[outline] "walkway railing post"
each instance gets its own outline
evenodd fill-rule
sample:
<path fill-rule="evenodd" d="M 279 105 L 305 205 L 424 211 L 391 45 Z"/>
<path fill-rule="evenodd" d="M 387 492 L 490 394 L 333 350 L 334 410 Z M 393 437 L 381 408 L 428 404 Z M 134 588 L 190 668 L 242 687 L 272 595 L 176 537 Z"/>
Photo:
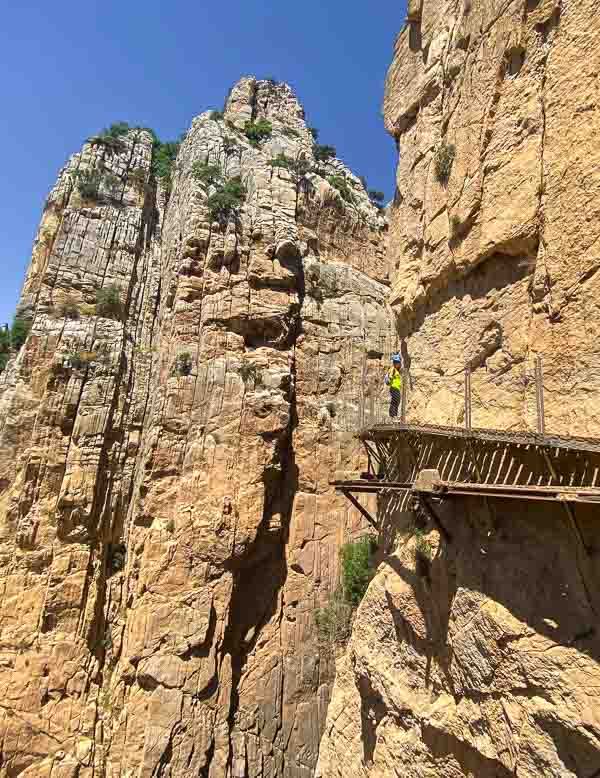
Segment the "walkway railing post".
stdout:
<path fill-rule="evenodd" d="M 471 369 L 469 365 L 465 369 L 465 410 L 464 414 L 465 422 L 465 428 L 470 431 L 472 428 L 471 394 Z"/>
<path fill-rule="evenodd" d="M 360 427 L 361 429 L 365 427 L 366 413 L 366 389 L 367 381 L 366 354 L 367 350 L 366 345 L 366 332 L 363 330 L 362 353 L 362 370 L 360 404 Z"/>
<path fill-rule="evenodd" d="M 545 418 L 544 397 L 542 356 L 537 354 L 535 364 L 536 395 L 537 413 L 537 430 L 540 435 L 545 435 Z"/>
<path fill-rule="evenodd" d="M 402 372 L 401 406 L 401 423 L 404 424 L 406 423 L 406 411 L 407 401 L 408 379 L 408 371 L 405 367 Z"/>

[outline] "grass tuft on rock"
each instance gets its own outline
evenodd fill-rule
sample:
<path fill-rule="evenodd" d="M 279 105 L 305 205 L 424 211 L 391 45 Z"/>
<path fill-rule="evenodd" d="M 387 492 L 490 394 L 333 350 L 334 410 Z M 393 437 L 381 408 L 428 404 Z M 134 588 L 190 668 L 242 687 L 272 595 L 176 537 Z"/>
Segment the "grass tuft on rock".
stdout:
<path fill-rule="evenodd" d="M 186 351 L 177 356 L 173 368 L 173 374 L 185 377 L 191 374 L 193 366 L 191 353 Z"/>
<path fill-rule="evenodd" d="M 120 289 L 113 284 L 97 290 L 96 295 L 95 314 L 104 318 L 121 319 L 123 310 L 120 295 Z"/>
<path fill-rule="evenodd" d="M 261 372 L 256 364 L 247 362 L 245 362 L 240 365 L 239 373 L 244 384 L 247 385 L 251 383 L 256 388 L 262 385 L 263 378 Z"/>
<path fill-rule="evenodd" d="M 444 142 L 437 147 L 435 154 L 434 161 L 436 177 L 442 184 L 446 184 L 449 179 L 456 154 L 456 147 L 452 144 L 448 144 Z"/>

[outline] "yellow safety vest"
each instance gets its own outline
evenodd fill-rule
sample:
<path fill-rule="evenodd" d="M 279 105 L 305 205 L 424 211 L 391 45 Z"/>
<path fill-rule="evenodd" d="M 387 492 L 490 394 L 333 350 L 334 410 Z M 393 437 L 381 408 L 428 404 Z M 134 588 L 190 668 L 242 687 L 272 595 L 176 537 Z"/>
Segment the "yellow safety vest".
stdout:
<path fill-rule="evenodd" d="M 391 368 L 388 372 L 389 382 L 389 388 L 400 391 L 402 387 L 402 375 L 400 371 L 395 368 Z"/>

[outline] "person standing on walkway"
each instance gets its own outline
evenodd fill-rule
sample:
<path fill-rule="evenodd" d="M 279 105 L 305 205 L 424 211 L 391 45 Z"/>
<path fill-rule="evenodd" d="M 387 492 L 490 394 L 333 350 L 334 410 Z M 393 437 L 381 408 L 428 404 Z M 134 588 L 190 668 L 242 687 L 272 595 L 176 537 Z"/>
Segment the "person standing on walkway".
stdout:
<path fill-rule="evenodd" d="M 396 353 L 391 356 L 392 364 L 385 377 L 385 384 L 389 387 L 390 397 L 389 417 L 393 418 L 397 417 L 401 400 L 402 382 L 402 362 L 400 354 Z"/>
<path fill-rule="evenodd" d="M 402 395 L 402 360 L 399 353 L 394 353 L 391 358 L 391 366 L 386 373 L 384 380 L 385 385 L 388 387 L 390 395 L 389 417 L 393 419 L 397 417 Z M 385 480 L 386 476 L 386 467 L 382 458 L 379 464 L 377 475 L 378 480 Z"/>

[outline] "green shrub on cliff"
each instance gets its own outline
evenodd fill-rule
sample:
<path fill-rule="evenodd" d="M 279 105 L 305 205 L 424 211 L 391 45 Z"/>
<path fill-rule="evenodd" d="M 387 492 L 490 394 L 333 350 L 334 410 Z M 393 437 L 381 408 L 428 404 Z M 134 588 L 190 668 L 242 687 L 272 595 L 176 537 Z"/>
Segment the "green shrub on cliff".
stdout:
<path fill-rule="evenodd" d="M 93 170 L 78 170 L 73 173 L 73 177 L 78 191 L 82 198 L 89 200 L 97 200 L 99 196 L 99 191 L 102 180 L 102 174 L 100 170 L 95 169 Z"/>
<path fill-rule="evenodd" d="M 223 149 L 226 156 L 238 152 L 240 149 L 240 145 L 236 138 L 229 136 L 223 136 Z"/>
<path fill-rule="evenodd" d="M 257 121 L 246 121 L 244 128 L 244 132 L 251 145 L 258 147 L 261 142 L 271 137 L 272 131 L 272 123 L 265 119 L 260 119 Z"/>
<path fill-rule="evenodd" d="M 107 137 L 118 138 L 122 136 L 127 134 L 130 129 L 130 125 L 126 122 L 122 121 L 120 122 L 116 122 L 110 125 L 107 129 L 103 130 L 102 135 Z"/>
<path fill-rule="evenodd" d="M 353 608 L 345 599 L 342 590 L 336 590 L 324 607 L 315 611 L 315 624 L 319 643 L 325 647 L 345 643 L 350 636 Z"/>
<path fill-rule="evenodd" d="M 173 367 L 173 375 L 188 376 L 191 374 L 193 367 L 192 357 L 190 353 L 186 351 L 178 355 L 175 360 Z"/>
<path fill-rule="evenodd" d="M 206 162 L 196 161 L 192 167 L 192 177 L 203 186 L 216 185 L 220 183 L 222 179 L 222 173 L 221 166 L 217 164 L 210 164 Z"/>
<path fill-rule="evenodd" d="M 96 290 L 96 299 L 95 312 L 98 316 L 106 318 L 120 319 L 122 314 L 122 304 L 120 298 L 120 290 L 115 284 Z"/>
<path fill-rule="evenodd" d="M 128 172 L 127 179 L 138 191 L 142 192 L 146 189 L 148 176 L 146 171 L 143 167 L 139 166 L 132 169 Z"/>
<path fill-rule="evenodd" d="M 337 175 L 328 177 L 328 183 L 336 189 L 337 189 L 344 201 L 350 203 L 355 203 L 355 198 L 352 189 L 344 176 Z"/>
<path fill-rule="evenodd" d="M 100 144 L 105 146 L 112 151 L 121 151 L 125 149 L 125 145 L 122 140 L 123 136 L 127 134 L 131 128 L 127 122 L 117 122 L 104 129 L 99 133 L 89 139 L 89 142 L 94 145 Z"/>
<path fill-rule="evenodd" d="M 431 562 L 433 555 L 433 549 L 430 542 L 425 535 L 425 531 L 421 528 L 416 528 L 414 532 L 415 540 L 415 548 L 416 554 Z"/>
<path fill-rule="evenodd" d="M 19 318 L 15 318 L 12 325 L 10 333 L 11 344 L 13 349 L 18 350 L 24 345 L 31 328 L 31 323 Z"/>
<path fill-rule="evenodd" d="M 313 151 L 315 159 L 319 162 L 327 162 L 336 157 L 337 153 L 336 148 L 329 145 L 315 144 Z"/>
<path fill-rule="evenodd" d="M 86 200 L 97 200 L 101 199 L 100 191 L 102 187 L 110 199 L 119 199 L 122 188 L 122 182 L 120 178 L 112 173 L 102 168 L 96 168 L 92 170 L 77 170 L 73 172 L 73 178 L 78 191 L 82 198 Z"/>
<path fill-rule="evenodd" d="M 121 179 L 117 176 L 109 172 L 105 172 L 102 179 L 102 184 L 111 199 L 119 199 L 121 194 L 123 185 Z"/>
<path fill-rule="evenodd" d="M 152 165 L 152 172 L 155 178 L 161 181 L 166 190 L 170 191 L 173 170 L 176 158 L 181 144 L 177 141 L 162 142 L 155 137 L 153 150 Z"/>
<path fill-rule="evenodd" d="M 345 544 L 340 551 L 342 571 L 342 583 L 344 595 L 347 602 L 354 606 L 358 606 L 363 597 L 374 574 L 372 563 L 372 557 L 376 547 L 376 540 L 372 537 L 365 537 L 355 542 Z"/>
<path fill-rule="evenodd" d="M 80 311 L 78 303 L 72 295 L 67 295 L 55 308 L 56 313 L 59 317 L 72 320 L 78 320 L 80 317 Z"/>
<path fill-rule="evenodd" d="M 243 203 L 246 196 L 246 189 L 243 184 L 240 177 L 237 176 L 226 181 L 223 185 L 219 186 L 216 192 L 208 198 L 207 203 L 211 219 L 222 223 L 228 220 L 231 216 L 236 215 Z"/>
<path fill-rule="evenodd" d="M 0 373 L 3 371 L 10 357 L 10 335 L 8 325 L 5 325 L 0 328 Z"/>
<path fill-rule="evenodd" d="M 293 180 L 296 185 L 314 169 L 311 161 L 301 154 L 294 158 L 292 158 L 281 152 L 277 157 L 270 160 L 269 163 L 272 167 L 284 169 L 290 173 Z"/>
<path fill-rule="evenodd" d="M 240 365 L 239 373 L 244 384 L 253 384 L 254 388 L 261 386 L 263 378 L 262 373 L 256 364 L 244 362 Z"/>
<path fill-rule="evenodd" d="M 357 541 L 344 544 L 340 550 L 341 572 L 341 586 L 331 596 L 327 604 L 322 608 L 316 610 L 314 614 L 318 640 L 321 644 L 330 645 L 343 643 L 349 638 L 353 614 L 363 597 L 374 574 L 373 556 L 377 546 L 375 537 L 363 537 Z"/>
<path fill-rule="evenodd" d="M 0 328 L 0 374 L 4 369 L 9 360 L 12 353 L 19 350 L 24 344 L 31 329 L 31 324 L 22 319 L 15 318 L 10 328 L 7 324 Z"/>

